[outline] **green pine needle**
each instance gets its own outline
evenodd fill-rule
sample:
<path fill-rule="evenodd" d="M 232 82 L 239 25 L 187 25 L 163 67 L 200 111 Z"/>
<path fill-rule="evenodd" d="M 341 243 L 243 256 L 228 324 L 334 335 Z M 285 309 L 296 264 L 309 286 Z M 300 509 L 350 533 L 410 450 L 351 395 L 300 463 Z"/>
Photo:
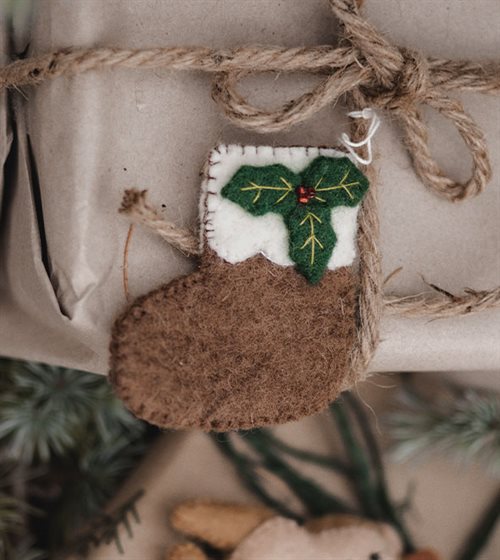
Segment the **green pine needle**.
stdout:
<path fill-rule="evenodd" d="M 427 457 L 431 453 L 440 453 L 451 456 L 465 465 L 475 461 L 483 463 L 491 474 L 500 476 L 500 396 L 495 393 L 471 389 L 452 389 L 450 393 L 440 397 L 439 402 L 425 399 L 406 387 L 399 397 L 397 410 L 389 415 L 387 419 L 390 434 L 394 442 L 392 454 L 397 461 L 407 461 L 411 459 Z"/>
<path fill-rule="evenodd" d="M 278 499 L 269 494 L 261 482 L 260 477 L 257 472 L 260 463 L 252 459 L 245 454 L 237 451 L 231 440 L 230 434 L 216 434 L 214 433 L 210 435 L 214 443 L 219 449 L 233 464 L 244 485 L 260 499 L 264 504 L 273 509 L 280 515 L 302 522 L 302 517 L 294 512 Z"/>
<path fill-rule="evenodd" d="M 305 476 L 290 466 L 288 462 L 282 458 L 280 452 L 274 449 L 275 444 L 270 441 L 260 430 L 254 430 L 238 432 L 244 441 L 258 454 L 263 466 L 282 480 L 303 504 L 311 516 L 319 516 L 332 513 L 353 514 L 353 509 L 341 499 L 331 494 L 310 478 Z"/>
<path fill-rule="evenodd" d="M 56 555 L 58 560 L 76 556 L 80 558 L 86 558 L 91 549 L 100 545 L 107 544 L 114 542 L 119 553 L 123 555 L 125 551 L 119 533 L 119 529 L 123 526 L 129 538 L 133 538 L 133 533 L 131 520 L 136 523 L 140 522 L 137 510 L 137 502 L 144 496 L 144 491 L 140 490 L 130 497 L 126 502 L 110 513 L 102 513 L 94 518 L 87 528 L 66 546 L 63 551 Z"/>
<path fill-rule="evenodd" d="M 36 544 L 52 552 L 61 547 L 95 516 L 112 496 L 125 476 L 145 451 L 153 433 L 146 424 L 134 418 L 114 395 L 105 377 L 85 372 L 39 364 L 0 359 L 0 452 L 3 457 L 18 464 L 29 480 L 23 481 L 28 495 L 32 494 L 47 514 L 34 524 Z"/>
<path fill-rule="evenodd" d="M 10 532 L 17 532 L 23 529 L 23 517 L 18 500 L 12 497 L 2 493 L 0 496 L 0 537 Z"/>
<path fill-rule="evenodd" d="M 14 483 L 13 478 L 17 473 L 14 465 L 8 464 L 1 464 L 0 469 L 0 560 L 7 560 L 13 559 L 18 560 L 40 560 L 43 556 L 41 551 L 34 549 L 30 538 L 26 534 L 26 519 L 28 514 L 36 514 L 37 512 L 31 507 L 13 495 L 12 487 Z"/>
<path fill-rule="evenodd" d="M 325 455 L 318 453 L 303 450 L 287 443 L 275 436 L 271 430 L 267 429 L 261 429 L 260 434 L 261 438 L 265 439 L 279 451 L 304 462 L 313 464 L 323 468 L 332 470 L 348 477 L 352 477 L 352 472 L 348 464 L 336 457 Z"/>
<path fill-rule="evenodd" d="M 0 442 L 5 446 L 9 457 L 28 465 L 36 461 L 47 463 L 53 456 L 64 457 L 70 450 L 82 448 L 82 434 L 89 433 L 88 426 L 93 425 L 94 439 L 99 439 L 106 443 L 125 431 L 137 435 L 141 426 L 114 396 L 105 378 L 90 373 L 33 363 L 1 361 L 6 377 L 3 381 L 3 389 L 0 398 Z"/>
<path fill-rule="evenodd" d="M 353 487 L 361 506 L 368 517 L 372 519 L 378 520 L 382 519 L 382 506 L 378 498 L 375 487 L 373 483 L 373 472 L 365 450 L 357 439 L 351 424 L 344 401 L 340 398 L 329 407 L 336 422 L 338 430 L 351 464 L 355 477 Z"/>
<path fill-rule="evenodd" d="M 73 480 L 63 486 L 61 494 L 53 520 L 59 534 L 54 536 L 54 541 L 63 543 L 64 539 L 70 538 L 86 520 L 99 513 L 104 504 L 113 497 L 118 484 L 126 473 L 136 464 L 138 458 L 146 447 L 139 442 L 133 442 L 124 436 L 108 444 L 101 444 L 88 451 L 79 461 L 77 475 Z"/>

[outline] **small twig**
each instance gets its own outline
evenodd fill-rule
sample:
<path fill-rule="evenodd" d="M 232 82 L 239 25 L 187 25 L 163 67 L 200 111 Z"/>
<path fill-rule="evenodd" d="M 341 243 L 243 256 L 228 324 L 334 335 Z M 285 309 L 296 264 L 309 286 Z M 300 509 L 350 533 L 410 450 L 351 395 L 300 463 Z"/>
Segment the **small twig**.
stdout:
<path fill-rule="evenodd" d="M 398 314 L 409 317 L 428 317 L 432 319 L 437 319 L 467 315 L 500 307 L 500 287 L 487 291 L 478 291 L 468 288 L 464 289 L 464 295 L 455 295 L 433 284 L 428 284 L 432 291 L 424 292 L 419 294 L 401 297 L 397 296 L 384 296 L 385 311 L 391 314 Z"/>
<path fill-rule="evenodd" d="M 387 284 L 391 282 L 393 278 L 397 276 L 403 269 L 403 268 L 404 267 L 400 266 L 387 275 L 383 282 L 383 284 L 384 288 Z"/>
<path fill-rule="evenodd" d="M 127 302 L 130 299 L 128 277 L 128 260 L 130 244 L 135 225 L 131 224 L 129 227 L 124 248 L 123 259 L 123 286 L 125 295 Z"/>
<path fill-rule="evenodd" d="M 450 292 L 447 291 L 432 283 L 429 283 L 428 286 L 437 292 L 442 294 L 448 298 L 452 301 L 457 301 L 460 299 L 459 296 L 456 296 Z"/>

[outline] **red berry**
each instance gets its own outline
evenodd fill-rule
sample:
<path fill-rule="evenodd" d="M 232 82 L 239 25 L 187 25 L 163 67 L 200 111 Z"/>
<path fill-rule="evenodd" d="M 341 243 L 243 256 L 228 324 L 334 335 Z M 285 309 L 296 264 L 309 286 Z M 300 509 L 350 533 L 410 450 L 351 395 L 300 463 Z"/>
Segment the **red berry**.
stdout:
<path fill-rule="evenodd" d="M 306 204 L 312 199 L 315 197 L 315 190 L 313 187 L 309 187 L 301 185 L 296 188 L 296 193 L 298 202 L 301 204 Z"/>

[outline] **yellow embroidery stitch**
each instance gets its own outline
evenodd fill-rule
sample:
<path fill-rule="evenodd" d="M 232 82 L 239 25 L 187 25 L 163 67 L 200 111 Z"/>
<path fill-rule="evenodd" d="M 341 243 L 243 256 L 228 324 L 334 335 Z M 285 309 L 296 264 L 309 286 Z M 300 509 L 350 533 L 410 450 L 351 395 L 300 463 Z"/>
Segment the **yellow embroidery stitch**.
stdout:
<path fill-rule="evenodd" d="M 263 190 L 286 191 L 274 204 L 277 204 L 283 201 L 289 193 L 293 191 L 293 187 L 287 180 L 280 176 L 280 178 L 286 186 L 284 187 L 265 185 L 258 185 L 254 182 L 250 182 L 250 186 L 240 188 L 240 191 L 244 192 L 247 191 L 257 191 L 255 196 L 252 202 L 255 204 L 259 199 L 261 195 Z"/>
<path fill-rule="evenodd" d="M 314 188 L 318 192 L 331 191 L 340 189 L 344 189 L 347 193 L 351 200 L 355 198 L 350 191 L 348 187 L 352 187 L 361 185 L 359 181 L 348 183 L 343 182 L 348 178 L 349 174 L 349 169 L 345 174 L 341 181 L 339 185 L 332 186 L 320 188 Z M 323 176 L 317 184 L 319 185 L 323 178 Z"/>
<path fill-rule="evenodd" d="M 322 250 L 324 247 L 320 240 L 316 237 L 314 227 L 314 220 L 321 224 L 322 220 L 312 212 L 308 212 L 304 219 L 299 224 L 301 227 L 307 221 L 309 221 L 310 227 L 310 234 L 300 249 L 302 250 L 309 245 L 311 245 L 311 253 L 310 262 L 311 266 L 314 265 L 315 257 L 315 251 L 316 243 Z"/>

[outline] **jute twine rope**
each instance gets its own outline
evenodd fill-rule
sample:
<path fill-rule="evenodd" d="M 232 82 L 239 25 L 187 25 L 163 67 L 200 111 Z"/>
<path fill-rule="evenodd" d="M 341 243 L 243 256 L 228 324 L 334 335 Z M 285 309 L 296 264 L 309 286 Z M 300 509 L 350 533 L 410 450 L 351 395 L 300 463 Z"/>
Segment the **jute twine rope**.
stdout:
<path fill-rule="evenodd" d="M 247 47 L 229 50 L 220 50 L 201 47 L 179 47 L 138 50 L 100 48 L 81 50 L 66 50 L 12 63 L 0 70 L 0 89 L 38 84 L 49 79 L 109 68 L 168 68 L 172 70 L 198 70 L 214 74 L 212 95 L 227 117 L 238 126 L 264 133 L 280 131 L 309 118 L 327 105 L 334 104 L 342 97 L 350 108 L 362 109 L 369 106 L 389 111 L 402 128 L 405 142 L 416 172 L 426 187 L 439 196 L 453 202 L 480 194 L 492 176 L 491 167 L 483 133 L 459 101 L 448 96 L 449 92 L 470 91 L 491 94 L 500 94 L 500 64 L 427 58 L 418 52 L 395 47 L 359 14 L 362 0 L 327 0 L 341 26 L 342 40 L 337 49 L 330 46 L 289 48 L 275 47 Z M 500 287 L 488 292 L 478 292 L 468 289 L 459 297 L 440 290 L 404 298 L 384 297 L 378 241 L 378 217 L 375 187 L 373 182 L 360 214 L 358 241 L 360 257 L 361 293 L 359 306 L 360 318 L 360 355 L 355 359 L 360 367 L 368 363 L 377 345 L 379 319 L 383 310 L 410 316 L 447 317 L 466 314 L 500 306 Z M 247 75 L 269 71 L 314 73 L 327 76 L 316 87 L 273 111 L 264 110 L 249 103 L 237 90 L 238 82 Z M 462 184 L 446 176 L 432 156 L 428 143 L 428 132 L 419 112 L 420 105 L 428 105 L 454 124 L 472 158 L 472 171 L 469 179 Z M 144 193 L 137 193 L 126 200 L 123 209 L 135 220 L 151 227 L 173 245 L 188 254 L 198 253 L 197 239 L 191 233 L 166 223 L 154 209 L 147 205 Z M 353 139 L 362 137 L 366 131 L 362 122 L 354 122 L 352 131 Z"/>

